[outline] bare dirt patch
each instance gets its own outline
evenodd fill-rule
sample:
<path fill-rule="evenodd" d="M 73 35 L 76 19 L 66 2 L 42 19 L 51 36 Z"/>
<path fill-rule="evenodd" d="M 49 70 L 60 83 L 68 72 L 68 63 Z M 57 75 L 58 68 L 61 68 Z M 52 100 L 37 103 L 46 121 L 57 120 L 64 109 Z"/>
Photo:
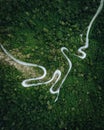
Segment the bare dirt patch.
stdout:
<path fill-rule="evenodd" d="M 33 67 L 24 66 L 19 64 L 14 61 L 4 53 L 5 52 L 0 51 L 0 61 L 4 63 L 5 64 L 9 64 L 10 66 L 14 66 L 17 70 L 23 73 L 23 76 L 28 76 L 26 75 L 31 76 L 33 77 L 34 76 L 35 78 L 36 74 L 36 73 L 34 69 L 33 68 Z M 28 58 L 29 58 L 29 53 L 28 55 L 24 55 L 21 53 L 20 53 L 18 49 L 15 49 L 11 51 L 12 55 L 16 55 L 16 57 L 21 57 L 22 59 L 25 58 L 23 59 Z"/>

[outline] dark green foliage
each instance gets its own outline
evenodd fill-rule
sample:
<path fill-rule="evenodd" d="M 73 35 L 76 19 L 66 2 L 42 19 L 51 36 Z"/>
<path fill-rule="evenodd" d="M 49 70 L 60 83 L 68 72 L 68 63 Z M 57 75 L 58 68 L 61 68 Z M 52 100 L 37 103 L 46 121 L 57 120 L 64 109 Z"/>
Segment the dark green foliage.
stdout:
<path fill-rule="evenodd" d="M 103 65 L 104 53 L 103 49 L 104 47 L 104 29 L 103 31 L 104 26 L 103 17 L 104 12 L 103 10 L 94 24 L 90 34 L 90 43 L 89 47 L 86 51 L 87 55 L 86 59 L 82 60 L 78 58 L 73 55 L 67 54 L 70 58 L 73 64 L 72 69 L 61 90 L 58 102 L 54 103 L 55 96 L 54 96 L 49 93 L 49 89 L 51 85 L 26 88 L 23 88 L 21 84 L 22 80 L 25 79 L 21 72 L 16 69 L 15 67 L 11 66 L 1 59 L 0 64 L 0 130 L 103 130 L 104 126 L 104 106 L 103 73 L 104 69 Z M 53 0 L 55 1 L 48 0 L 0 0 L 0 36 L 1 42 L 5 47 L 9 51 L 14 49 L 18 49 L 18 52 L 15 52 L 15 57 L 19 57 L 17 53 L 21 52 L 23 54 L 18 59 L 38 64 L 45 66 L 48 72 L 48 76 L 45 80 L 49 79 L 57 68 L 62 71 L 62 78 L 67 71 L 67 62 L 61 53 L 60 48 L 63 46 L 67 47 L 72 54 L 76 54 L 78 48 L 83 45 L 80 40 L 80 33 L 86 34 L 86 28 L 97 9 L 99 4 L 98 0 L 85 0 Z M 36 68 L 37 75 L 43 73 Z M 28 58 L 28 54 L 30 55 Z M 25 77 L 29 78 L 28 76 Z"/>

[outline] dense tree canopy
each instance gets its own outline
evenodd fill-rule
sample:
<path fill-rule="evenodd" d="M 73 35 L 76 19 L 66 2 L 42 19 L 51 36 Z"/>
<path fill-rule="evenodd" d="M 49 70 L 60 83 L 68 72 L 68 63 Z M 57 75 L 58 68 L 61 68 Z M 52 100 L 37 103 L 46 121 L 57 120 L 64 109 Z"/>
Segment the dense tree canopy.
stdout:
<path fill-rule="evenodd" d="M 55 96 L 51 95 L 49 92 L 50 85 L 52 84 L 39 86 L 37 87 L 23 88 L 21 84 L 22 80 L 30 77 L 34 77 L 34 72 L 36 76 L 38 76 L 43 73 L 37 68 L 28 69 L 15 63 L 5 55 L 1 49 L 0 52 L 0 129 L 3 130 L 103 130 L 104 126 L 104 113 L 103 70 L 104 70 L 103 63 L 104 53 L 103 49 L 104 45 L 104 21 L 103 23 L 104 15 L 104 9 L 94 23 L 94 24 L 90 33 L 90 43 L 89 47 L 86 51 L 87 56 L 85 60 L 78 59 L 78 58 L 70 54 L 77 54 L 77 49 L 85 43 L 81 42 L 79 34 L 84 33 L 83 40 L 85 41 L 86 30 L 89 23 L 96 11 L 99 5 L 99 0 L 41 0 L 0 0 L 0 39 L 2 45 L 12 54 L 17 58 L 21 60 L 29 62 L 43 65 L 47 68 L 48 74 L 45 81 L 51 77 L 56 69 L 60 69 L 62 72 L 62 79 L 67 71 L 67 62 L 60 52 L 60 48 L 64 46 L 68 48 L 70 52 L 68 55 L 73 64 L 73 67 L 69 75 L 63 85 L 58 101 L 54 103 Z M 59 86 L 57 84 L 56 88 Z"/>

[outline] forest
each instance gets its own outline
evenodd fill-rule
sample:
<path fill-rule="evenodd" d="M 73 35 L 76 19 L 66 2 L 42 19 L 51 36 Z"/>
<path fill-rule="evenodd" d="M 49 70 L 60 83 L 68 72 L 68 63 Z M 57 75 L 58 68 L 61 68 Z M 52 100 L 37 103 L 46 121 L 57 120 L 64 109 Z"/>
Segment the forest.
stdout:
<path fill-rule="evenodd" d="M 0 0 L 0 43 L 4 46 L 6 50 L 16 58 L 22 61 L 29 63 L 37 64 L 45 67 L 47 71 L 47 76 L 39 82 L 45 82 L 51 78 L 55 70 L 59 69 L 62 73 L 61 78 L 54 88 L 54 90 L 58 90 L 57 89 L 68 70 L 68 62 L 62 54 L 60 49 L 65 46 L 69 51 L 65 51 L 65 52 L 72 63 L 72 67 L 71 70 L 62 86 L 57 102 L 54 102 L 56 95 L 54 94 L 52 95 L 49 90 L 53 83 L 50 83 L 45 85 L 28 87 L 26 88 L 21 85 L 21 82 L 26 79 L 41 76 L 43 72 L 37 67 L 32 67 L 24 66 L 19 64 L 14 61 L 4 53 L 1 47 L 0 50 L 0 130 L 104 130 L 104 90 L 103 86 L 104 58 L 104 11 L 103 9 L 94 22 L 91 29 L 89 36 L 89 47 L 84 51 L 86 54 L 86 58 L 83 60 L 74 55 L 78 55 L 78 49 L 85 44 L 87 28 L 90 22 L 97 10 L 100 4 L 100 0 Z M 83 34 L 83 43 L 80 37 L 80 34 Z M 36 83 L 39 81 L 32 81 L 32 83 Z"/>

